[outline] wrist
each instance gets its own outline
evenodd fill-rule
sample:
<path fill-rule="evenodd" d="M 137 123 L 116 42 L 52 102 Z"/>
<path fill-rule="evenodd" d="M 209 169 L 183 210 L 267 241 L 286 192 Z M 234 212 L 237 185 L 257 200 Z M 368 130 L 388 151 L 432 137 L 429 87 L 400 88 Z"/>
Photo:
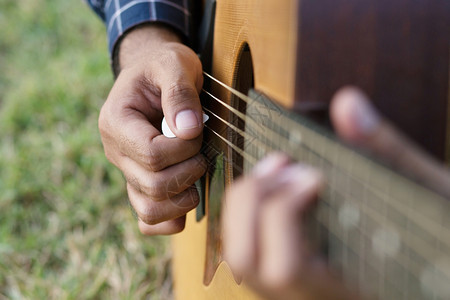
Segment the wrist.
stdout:
<path fill-rule="evenodd" d="M 157 23 L 152 23 L 150 24 L 144 24 L 134 28 L 123 37 L 116 49 L 113 60 L 113 67 L 115 75 L 117 76 L 121 70 L 139 63 L 143 58 L 147 57 L 157 50 L 160 49 L 163 44 L 173 42 L 178 43 L 182 43 L 182 39 L 175 30 L 163 24 Z"/>

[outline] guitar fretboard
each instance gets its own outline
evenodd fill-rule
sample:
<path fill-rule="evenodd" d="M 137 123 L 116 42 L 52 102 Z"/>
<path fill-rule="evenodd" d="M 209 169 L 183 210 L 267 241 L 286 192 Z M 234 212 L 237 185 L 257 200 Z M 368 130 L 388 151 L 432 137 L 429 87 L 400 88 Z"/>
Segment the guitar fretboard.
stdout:
<path fill-rule="evenodd" d="M 251 90 L 250 96 L 252 100 L 247 105 L 245 120 L 245 137 L 243 149 L 240 153 L 244 159 L 244 169 L 249 170 L 256 161 L 272 151 L 281 150 L 297 160 L 313 165 L 324 173 L 326 178 L 326 188 L 321 197 L 313 223 L 316 234 L 321 233 L 326 245 L 326 256 L 331 266 L 340 271 L 345 281 L 353 288 L 359 288 L 364 293 L 383 299 L 450 299 L 450 204 L 447 200 L 367 157 L 348 148 L 304 118 L 280 108 L 262 95 Z"/>

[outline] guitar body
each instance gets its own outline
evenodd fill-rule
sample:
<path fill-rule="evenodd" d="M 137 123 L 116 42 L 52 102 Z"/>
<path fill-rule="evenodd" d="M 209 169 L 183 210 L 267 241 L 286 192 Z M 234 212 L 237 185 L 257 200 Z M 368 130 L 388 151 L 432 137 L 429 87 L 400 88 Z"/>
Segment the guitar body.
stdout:
<path fill-rule="evenodd" d="M 358 85 L 367 92 L 381 111 L 441 161 L 449 157 L 446 136 L 449 125 L 449 67 L 450 3 L 446 0 L 395 1 L 343 0 L 282 0 L 217 0 L 212 61 L 212 76 L 223 83 L 244 93 L 253 88 L 287 109 L 309 115 L 326 123 L 326 114 L 329 101 L 336 89 L 349 84 Z M 194 211 L 188 214 L 185 230 L 173 238 L 173 262 L 175 294 L 177 299 L 260 299 L 235 277 L 222 257 L 220 231 L 220 200 L 225 185 L 231 184 L 234 178 L 247 171 L 249 164 L 216 135 L 205 130 L 205 140 L 210 149 L 210 158 L 216 166 L 204 180 L 205 213 L 203 217 Z M 206 78 L 212 95 L 245 114 L 248 106 L 243 104 L 226 89 Z M 207 97 L 203 105 L 241 130 L 247 130 L 247 125 L 230 114 L 229 110 Z M 242 136 L 233 135 L 224 123 L 213 119 L 206 125 L 236 144 L 244 144 Z M 277 117 L 283 117 L 281 110 Z"/>
<path fill-rule="evenodd" d="M 255 87 L 266 92 L 272 97 L 288 105 L 292 104 L 294 98 L 295 84 L 297 29 L 297 19 L 298 5 L 297 1 L 243 1 L 239 0 L 229 1 L 222 1 L 218 0 L 216 9 L 213 53 L 213 61 L 212 75 L 229 86 L 236 86 L 237 73 L 242 54 L 247 44 L 250 48 L 253 59 L 253 69 L 243 75 L 251 78 L 254 71 Z M 175 290 L 177 299 L 259 299 L 246 287 L 237 283 L 226 262 L 220 262 L 217 271 L 215 270 L 213 278 L 205 278 L 205 268 L 216 269 L 215 262 L 211 264 L 206 261 L 207 255 L 208 218 L 203 218 L 197 222 L 195 212 L 190 212 L 187 217 L 187 222 L 185 230 L 173 238 L 173 257 Z M 231 103 L 231 96 L 229 92 L 216 86 L 213 93 L 219 98 Z M 228 185 L 232 180 L 232 175 L 228 166 L 224 166 L 225 180 Z M 215 124 L 219 131 L 224 130 L 220 124 Z M 220 115 L 227 115 L 226 111 L 221 111 Z M 221 110 L 221 106 L 217 105 L 216 110 Z M 224 148 L 225 156 L 228 150 Z M 215 142 L 220 145 L 220 140 Z M 214 136 L 209 138 L 215 140 Z"/>

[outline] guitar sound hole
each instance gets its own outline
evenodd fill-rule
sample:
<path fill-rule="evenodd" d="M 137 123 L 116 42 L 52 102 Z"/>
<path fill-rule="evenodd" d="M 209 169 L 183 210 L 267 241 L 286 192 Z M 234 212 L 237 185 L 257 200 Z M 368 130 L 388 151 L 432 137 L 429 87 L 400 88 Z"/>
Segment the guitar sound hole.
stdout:
<path fill-rule="evenodd" d="M 252 58 L 250 49 L 248 44 L 244 44 L 241 49 L 239 58 L 237 62 L 234 77 L 234 82 L 233 87 L 237 90 L 246 95 L 248 94 L 249 89 L 254 86 L 254 79 Z M 230 147 L 228 156 L 231 160 L 232 164 L 229 164 L 229 169 L 231 174 L 231 178 L 235 178 L 244 173 L 244 158 L 240 152 Z M 228 134 L 229 140 L 233 142 L 233 144 L 244 152 L 245 150 L 245 137 L 236 130 L 229 128 Z M 230 123 L 239 129 L 241 133 L 245 131 L 245 121 L 230 111 Z M 231 105 L 245 115 L 246 109 L 246 102 L 236 96 L 232 96 L 231 101 Z"/>

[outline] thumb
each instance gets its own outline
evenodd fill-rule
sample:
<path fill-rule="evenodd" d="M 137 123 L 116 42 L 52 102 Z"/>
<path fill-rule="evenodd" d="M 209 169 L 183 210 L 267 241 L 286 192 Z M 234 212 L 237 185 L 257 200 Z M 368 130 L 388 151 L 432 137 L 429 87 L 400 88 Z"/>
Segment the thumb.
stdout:
<path fill-rule="evenodd" d="M 167 52 L 153 62 L 157 65 L 153 69 L 157 71 L 155 80 L 161 91 L 161 105 L 167 124 L 176 137 L 186 140 L 190 140 L 196 138 L 202 133 L 203 125 L 203 120 L 202 109 L 199 96 L 203 83 L 202 66 L 198 56 L 190 49 L 183 45 L 176 43 L 169 43 Z"/>
<path fill-rule="evenodd" d="M 162 88 L 161 94 L 162 108 L 168 125 L 172 132 L 179 138 L 186 140 L 194 139 L 201 134 L 203 128 L 202 115 L 202 110 L 198 93 L 193 83 L 191 84 L 187 82 L 179 82 L 181 83 L 172 84 L 166 88 Z"/>
<path fill-rule="evenodd" d="M 331 118 L 338 135 L 346 141 L 351 143 L 358 147 L 365 149 L 392 166 L 392 167 L 412 176 L 426 185 L 443 195 L 450 196 L 450 177 L 447 170 L 439 163 L 433 159 L 423 150 L 394 127 L 377 113 L 363 92 L 357 89 L 346 87 L 337 92 L 331 103 Z"/>
<path fill-rule="evenodd" d="M 203 127 L 203 117 L 199 94 L 203 81 L 201 66 L 198 68 L 187 69 L 181 68 L 187 71 L 181 76 L 178 74 L 173 74 L 170 71 L 163 76 L 164 80 L 161 84 L 161 100 L 162 108 L 167 124 L 176 137 L 186 140 L 194 139 L 202 133 Z"/>
<path fill-rule="evenodd" d="M 335 94 L 332 100 L 330 108 L 330 116 L 337 134 L 346 141 L 365 148 L 370 148 L 370 145 L 374 138 L 378 138 L 377 134 L 379 130 L 383 125 L 384 121 L 373 107 L 363 92 L 357 88 L 351 87 L 344 87 Z M 384 142 L 377 139 L 374 140 L 378 142 Z"/>
<path fill-rule="evenodd" d="M 409 165 L 410 161 L 404 161 L 405 154 L 414 158 L 414 160 L 420 160 L 424 156 L 413 142 L 409 140 L 400 132 L 393 127 L 387 120 L 380 116 L 364 93 L 356 88 L 346 87 L 337 92 L 332 101 L 330 111 L 332 121 L 338 135 L 346 141 L 368 151 L 399 168 L 403 168 L 403 165 Z"/>

